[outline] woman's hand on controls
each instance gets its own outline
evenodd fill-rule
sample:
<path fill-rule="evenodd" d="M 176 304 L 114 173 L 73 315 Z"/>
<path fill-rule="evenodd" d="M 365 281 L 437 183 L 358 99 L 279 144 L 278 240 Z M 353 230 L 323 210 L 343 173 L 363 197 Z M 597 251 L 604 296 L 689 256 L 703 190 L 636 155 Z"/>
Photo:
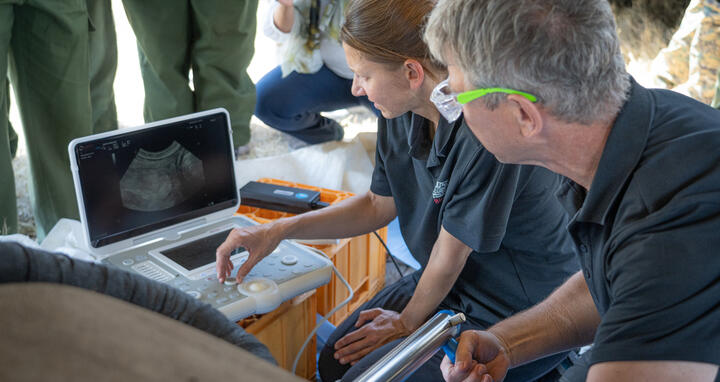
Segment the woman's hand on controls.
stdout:
<path fill-rule="evenodd" d="M 244 277 L 251 271 L 254 266 L 273 251 L 278 246 L 282 239 L 282 235 L 272 222 L 260 225 L 233 229 L 226 239 L 218 248 L 216 252 L 216 266 L 217 276 L 220 282 L 224 282 L 231 274 L 234 267 L 230 259 L 231 254 L 236 248 L 244 247 L 249 253 L 248 258 L 237 271 L 236 282 L 241 283 Z"/>

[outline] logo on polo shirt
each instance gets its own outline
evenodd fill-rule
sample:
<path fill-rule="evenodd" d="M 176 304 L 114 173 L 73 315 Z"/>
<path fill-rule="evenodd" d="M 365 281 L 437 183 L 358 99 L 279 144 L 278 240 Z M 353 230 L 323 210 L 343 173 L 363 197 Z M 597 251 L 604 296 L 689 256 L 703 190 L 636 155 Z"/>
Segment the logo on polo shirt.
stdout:
<path fill-rule="evenodd" d="M 447 184 L 448 186 L 448 181 L 446 180 L 444 181 L 437 181 L 435 185 L 434 189 L 432 193 L 433 200 L 435 204 L 440 204 L 442 201 L 446 192 Z"/>

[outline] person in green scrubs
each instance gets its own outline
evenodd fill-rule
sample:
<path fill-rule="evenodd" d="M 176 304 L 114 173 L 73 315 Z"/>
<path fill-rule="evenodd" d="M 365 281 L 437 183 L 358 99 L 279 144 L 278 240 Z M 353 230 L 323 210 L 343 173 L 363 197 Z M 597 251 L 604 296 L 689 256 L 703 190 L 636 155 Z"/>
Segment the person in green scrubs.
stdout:
<path fill-rule="evenodd" d="M 9 120 L 8 121 L 8 135 L 10 150 L 10 154 L 12 159 L 14 159 L 16 155 L 19 138 L 17 134 Z M 4 108 L 2 112 L 7 119 L 9 115 L 10 105 L 10 86 L 9 79 L 6 79 L 6 87 L 5 89 L 7 96 L 5 97 Z"/>
<path fill-rule="evenodd" d="M 175 1 L 170 6 L 166 0 L 123 0 L 125 11 L 137 38 L 141 69 L 145 91 L 144 118 L 148 122 L 218 107 L 223 107 L 228 110 L 232 124 L 234 145 L 239 153 L 245 151 L 250 138 L 249 122 L 255 106 L 255 88 L 246 71 L 254 52 L 254 41 L 256 26 L 257 0 L 230 1 L 220 0 L 187 0 Z M 192 69 L 192 81 L 189 76 Z"/>
<path fill-rule="evenodd" d="M 111 0 L 86 0 L 87 8 L 90 21 L 89 50 L 90 98 L 91 96 L 93 133 L 99 133 L 118 129 L 118 121 L 113 86 L 118 62 L 117 39 L 111 4 Z"/>
<path fill-rule="evenodd" d="M 16 95 L 26 141 L 32 178 L 30 185 L 38 236 L 41 240 L 61 217 L 78 218 L 78 213 L 67 150 L 68 144 L 73 138 L 92 134 L 92 113 L 89 88 L 88 41 L 89 27 L 86 3 L 82 0 L 0 0 L 0 73 L 9 73 Z M 6 105 L 0 116 L 0 180 L 0 233 L 17 233 L 17 212 L 14 176 L 12 165 L 11 129 L 8 119 L 9 94 L 6 75 L 0 75 L 0 105 Z"/>

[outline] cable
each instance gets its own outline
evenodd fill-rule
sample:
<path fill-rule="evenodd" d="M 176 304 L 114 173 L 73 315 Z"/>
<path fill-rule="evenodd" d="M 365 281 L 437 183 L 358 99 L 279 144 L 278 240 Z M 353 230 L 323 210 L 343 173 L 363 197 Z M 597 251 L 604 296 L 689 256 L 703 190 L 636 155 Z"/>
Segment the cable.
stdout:
<path fill-rule="evenodd" d="M 338 310 L 349 302 L 354 297 L 354 293 L 349 283 L 344 279 L 342 275 L 333 264 L 332 267 L 335 274 L 341 282 L 345 285 L 349 292 L 349 296 L 324 316 L 319 324 L 318 323 L 306 339 L 294 360 L 292 368 L 292 373 L 295 374 L 297 365 L 306 347 L 322 324 Z M 314 251 L 329 259 L 329 257 L 324 252 L 312 247 L 306 247 Z"/>
<path fill-rule="evenodd" d="M 399 266 L 397 262 L 386 244 L 379 234 L 378 235 L 377 231 L 373 231 L 373 233 L 378 239 L 381 243 L 382 245 L 385 249 L 387 253 L 394 265 L 398 273 L 401 277 L 405 277 Z"/>
<path fill-rule="evenodd" d="M 338 278 L 346 287 L 349 293 L 348 297 L 329 312 L 322 319 L 315 327 L 306 339 L 300 349 L 293 362 L 292 373 L 295 374 L 297 365 L 305 349 L 322 324 L 338 310 L 349 302 L 355 296 L 352 288 L 333 264 L 332 267 L 334 272 Z M 388 247 L 380 235 L 375 231 L 372 232 L 377 238 L 385 249 L 387 253 L 401 277 L 405 275 L 400 271 L 400 268 Z M 329 257 L 323 252 L 313 247 L 308 247 L 309 249 L 329 259 Z"/>

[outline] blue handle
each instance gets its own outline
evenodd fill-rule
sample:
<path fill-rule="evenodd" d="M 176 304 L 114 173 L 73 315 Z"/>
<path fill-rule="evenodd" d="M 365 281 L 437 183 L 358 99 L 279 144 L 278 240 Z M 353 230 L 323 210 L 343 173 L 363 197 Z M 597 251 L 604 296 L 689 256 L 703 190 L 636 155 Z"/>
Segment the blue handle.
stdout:
<path fill-rule="evenodd" d="M 442 347 L 443 350 L 453 364 L 455 363 L 455 353 L 457 349 L 458 343 L 456 339 L 454 338 L 450 338 Z"/>
<path fill-rule="evenodd" d="M 442 347 L 442 348 L 445 353 L 453 364 L 455 363 L 455 354 L 458 344 L 457 339 L 453 338 L 448 339 Z M 437 313 L 443 313 L 451 316 L 455 314 L 452 310 L 441 310 Z"/>

